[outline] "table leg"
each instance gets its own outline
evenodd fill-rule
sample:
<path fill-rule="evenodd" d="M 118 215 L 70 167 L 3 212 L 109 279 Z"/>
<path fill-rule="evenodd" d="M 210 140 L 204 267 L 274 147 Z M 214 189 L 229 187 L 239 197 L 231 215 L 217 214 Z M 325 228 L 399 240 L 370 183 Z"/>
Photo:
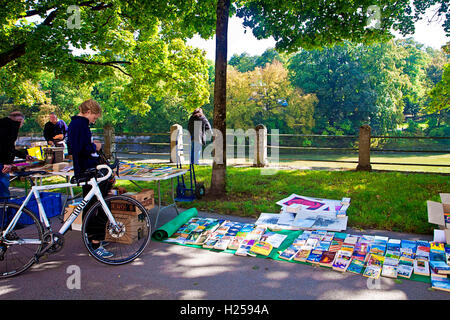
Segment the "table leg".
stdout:
<path fill-rule="evenodd" d="M 174 184 L 174 178 L 171 178 L 172 190 L 172 198 L 173 204 L 175 208 L 177 215 L 179 215 L 179 213 L 176 203 L 175 199 Z"/>

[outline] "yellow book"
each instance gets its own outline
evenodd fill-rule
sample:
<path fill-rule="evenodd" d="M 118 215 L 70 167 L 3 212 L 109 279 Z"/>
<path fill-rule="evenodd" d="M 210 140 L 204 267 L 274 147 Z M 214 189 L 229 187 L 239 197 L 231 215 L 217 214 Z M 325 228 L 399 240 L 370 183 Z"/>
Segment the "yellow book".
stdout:
<path fill-rule="evenodd" d="M 273 248 L 273 246 L 269 243 L 262 241 L 258 241 L 250 248 L 250 252 L 262 255 L 268 256 L 271 252 Z"/>

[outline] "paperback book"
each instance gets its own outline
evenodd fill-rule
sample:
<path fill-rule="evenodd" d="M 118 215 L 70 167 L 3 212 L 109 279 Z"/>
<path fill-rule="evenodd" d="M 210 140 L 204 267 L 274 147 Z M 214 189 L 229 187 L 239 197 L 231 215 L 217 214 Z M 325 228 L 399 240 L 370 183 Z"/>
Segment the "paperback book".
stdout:
<path fill-rule="evenodd" d="M 419 260 L 415 259 L 414 262 L 414 274 L 429 276 L 430 274 L 429 266 L 429 262 L 426 260 Z"/>
<path fill-rule="evenodd" d="M 293 258 L 299 250 L 299 248 L 293 245 L 290 245 L 290 246 L 280 253 L 278 257 L 285 260 L 292 260 Z"/>
<path fill-rule="evenodd" d="M 431 276 L 431 286 L 433 289 L 446 291 L 449 292 L 450 292 L 450 281 L 448 277 L 444 277 L 436 276 L 433 274 Z"/>
<path fill-rule="evenodd" d="M 273 247 L 270 243 L 263 241 L 258 241 L 253 244 L 254 245 L 250 248 L 250 252 L 256 254 L 265 255 L 263 256 L 268 256 L 271 252 L 273 248 Z"/>
<path fill-rule="evenodd" d="M 398 277 L 408 278 L 408 280 L 411 276 L 413 272 L 414 268 L 413 266 L 403 264 L 399 264 L 397 271 Z"/>
<path fill-rule="evenodd" d="M 373 265 L 369 265 L 371 266 L 367 266 L 364 271 L 363 276 L 370 278 L 377 279 L 380 277 L 381 271 L 382 266 Z"/>
<path fill-rule="evenodd" d="M 363 272 L 364 268 L 364 261 L 362 261 L 359 259 L 353 258 L 350 263 L 346 271 L 353 273 L 360 274 Z"/>

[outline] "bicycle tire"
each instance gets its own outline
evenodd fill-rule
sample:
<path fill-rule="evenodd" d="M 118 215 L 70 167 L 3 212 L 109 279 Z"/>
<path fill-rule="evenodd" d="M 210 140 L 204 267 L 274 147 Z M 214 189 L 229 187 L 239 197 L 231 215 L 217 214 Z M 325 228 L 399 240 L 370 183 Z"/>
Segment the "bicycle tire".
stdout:
<path fill-rule="evenodd" d="M 82 235 L 84 243 L 91 256 L 100 262 L 110 265 L 120 265 L 128 263 L 134 260 L 140 256 L 150 241 L 151 235 L 151 223 L 149 215 L 144 206 L 140 202 L 130 197 L 121 195 L 109 196 L 104 199 L 114 218 L 122 228 L 121 232 L 117 232 L 112 229 L 106 215 L 101 208 L 101 203 L 98 201 L 91 207 L 84 217 L 82 227 Z M 98 244 L 92 242 L 95 241 L 108 242 L 109 244 L 105 249 L 114 255 L 111 257 L 100 256 L 97 251 Z M 134 211 L 124 212 L 116 209 L 119 202 L 121 208 L 134 208 Z M 110 208 L 113 203 L 116 207 Z"/>
<path fill-rule="evenodd" d="M 3 202 L 0 205 L 0 279 L 7 278 L 21 274 L 32 266 L 36 261 L 36 256 L 42 249 L 44 243 L 43 234 L 43 228 L 42 224 L 35 214 L 27 208 L 23 208 L 21 215 L 15 227 L 7 234 L 3 236 L 3 231 L 7 228 L 9 223 L 20 208 L 19 204 Z M 21 239 L 34 239 L 40 242 L 40 244 L 7 244 L 6 240 L 18 240 Z"/>

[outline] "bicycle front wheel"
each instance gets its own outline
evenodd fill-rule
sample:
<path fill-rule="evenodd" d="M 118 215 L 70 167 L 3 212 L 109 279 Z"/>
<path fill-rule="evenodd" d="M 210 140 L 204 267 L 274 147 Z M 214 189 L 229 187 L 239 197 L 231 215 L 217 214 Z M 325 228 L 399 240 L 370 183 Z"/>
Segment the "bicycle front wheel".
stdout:
<path fill-rule="evenodd" d="M 131 197 L 120 195 L 115 196 L 109 196 L 104 199 L 118 225 L 118 228 L 114 228 L 104 211 L 100 202 L 98 201 L 91 207 L 84 218 L 82 229 L 83 241 L 91 256 L 103 263 L 111 265 L 119 265 L 131 262 L 140 256 L 150 241 L 151 235 L 151 222 L 147 211 L 141 203 Z"/>
<path fill-rule="evenodd" d="M 0 279 L 15 276 L 25 271 L 34 264 L 36 256 L 41 250 L 44 242 L 43 235 L 43 227 L 36 215 L 26 208 L 23 209 L 19 219 L 15 226 L 8 233 L 3 234 L 13 218 L 19 210 L 20 205 L 14 203 L 2 202 L 0 205 Z"/>

